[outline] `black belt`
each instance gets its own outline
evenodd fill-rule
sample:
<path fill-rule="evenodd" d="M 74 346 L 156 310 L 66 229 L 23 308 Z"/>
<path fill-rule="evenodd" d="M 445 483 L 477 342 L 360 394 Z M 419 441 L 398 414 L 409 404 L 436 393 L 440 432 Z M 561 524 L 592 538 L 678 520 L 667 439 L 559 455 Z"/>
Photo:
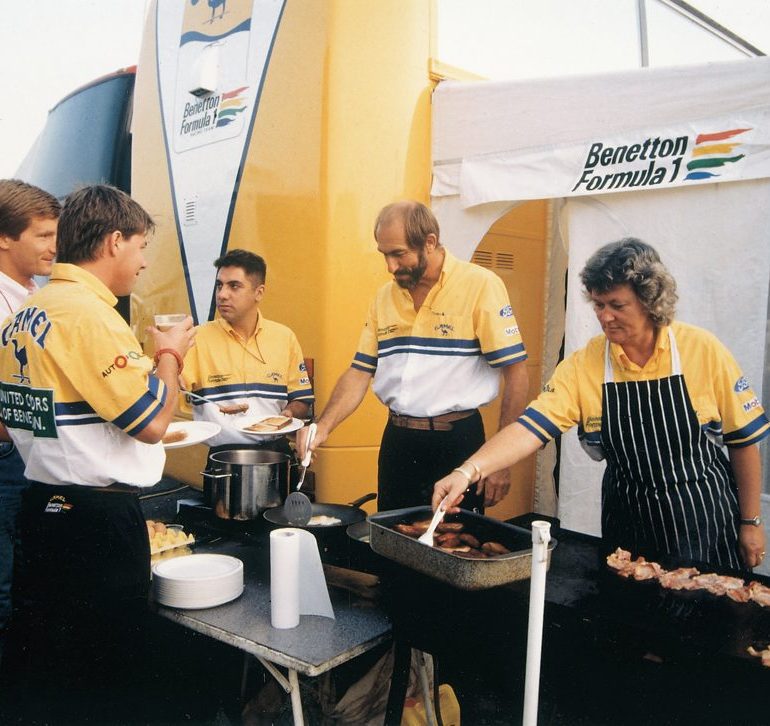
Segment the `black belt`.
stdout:
<path fill-rule="evenodd" d="M 137 495 L 141 493 L 144 488 L 132 485 L 116 482 L 107 486 L 69 485 L 53 485 L 40 482 L 34 482 L 34 484 L 45 487 L 62 490 L 76 488 L 79 493 L 128 493 Z"/>
<path fill-rule="evenodd" d="M 392 411 L 389 412 L 389 420 L 395 426 L 403 428 L 419 430 L 427 430 L 448 431 L 452 430 L 454 423 L 467 418 L 476 413 L 477 409 L 450 412 L 432 417 L 415 417 L 397 414 Z"/>
<path fill-rule="evenodd" d="M 143 491 L 142 487 L 116 482 L 105 487 L 96 486 L 88 487 L 82 487 L 96 492 L 119 493 L 129 493 L 137 495 Z"/>

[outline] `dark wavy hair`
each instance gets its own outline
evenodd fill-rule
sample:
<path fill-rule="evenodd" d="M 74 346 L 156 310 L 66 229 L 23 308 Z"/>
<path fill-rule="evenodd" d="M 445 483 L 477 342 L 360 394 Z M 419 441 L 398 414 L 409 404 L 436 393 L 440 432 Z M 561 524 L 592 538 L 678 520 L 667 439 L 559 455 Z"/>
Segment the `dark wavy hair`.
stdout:
<path fill-rule="evenodd" d="M 646 243 L 636 238 L 630 237 L 604 245 L 589 258 L 580 274 L 586 297 L 590 301 L 591 293 L 603 294 L 620 285 L 629 284 L 648 313 L 651 320 L 658 327 L 670 324 L 674 318 L 676 303 L 678 299 L 675 280 L 661 261 L 657 251 Z"/>
<path fill-rule="evenodd" d="M 65 200 L 59 220 L 57 242 L 57 258 L 59 262 L 71 263 L 75 264 L 93 260 L 98 257 L 105 237 L 119 230 L 126 239 L 137 234 L 151 234 L 154 230 L 154 222 L 148 213 L 126 193 L 110 185 L 94 185 L 85 187 L 70 194 Z"/>

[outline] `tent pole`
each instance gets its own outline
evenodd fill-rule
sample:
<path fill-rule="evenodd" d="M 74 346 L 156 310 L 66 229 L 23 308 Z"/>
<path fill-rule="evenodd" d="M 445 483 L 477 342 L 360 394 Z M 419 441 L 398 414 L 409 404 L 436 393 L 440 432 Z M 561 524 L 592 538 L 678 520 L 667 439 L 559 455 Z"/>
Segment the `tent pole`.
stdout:
<path fill-rule="evenodd" d="M 639 31 L 640 53 L 640 63 L 641 67 L 649 67 L 649 61 L 648 32 L 646 10 L 646 0 L 637 0 L 637 14 Z"/>

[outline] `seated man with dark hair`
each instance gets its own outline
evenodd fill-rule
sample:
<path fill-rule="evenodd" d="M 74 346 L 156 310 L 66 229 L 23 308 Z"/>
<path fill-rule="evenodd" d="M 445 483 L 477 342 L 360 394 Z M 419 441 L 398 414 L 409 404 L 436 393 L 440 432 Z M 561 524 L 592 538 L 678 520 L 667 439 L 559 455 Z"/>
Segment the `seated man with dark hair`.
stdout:
<path fill-rule="evenodd" d="M 298 340 L 288 327 L 265 318 L 258 308 L 265 292 L 266 266 L 264 258 L 244 250 L 235 248 L 213 262 L 217 270 L 215 295 L 218 318 L 199 326 L 195 345 L 186 355 L 183 376 L 184 385 L 191 391 L 214 401 L 222 407 L 241 403 L 249 419 L 279 415 L 303 419 L 308 415 L 314 396 Z M 225 449 L 254 447 L 269 448 L 289 453 L 288 445 L 283 437 L 261 437 L 239 431 L 239 425 L 246 418 L 225 413 L 217 405 L 192 399 L 194 419 L 212 421 L 222 426 L 221 432 L 209 441 L 212 453 Z"/>

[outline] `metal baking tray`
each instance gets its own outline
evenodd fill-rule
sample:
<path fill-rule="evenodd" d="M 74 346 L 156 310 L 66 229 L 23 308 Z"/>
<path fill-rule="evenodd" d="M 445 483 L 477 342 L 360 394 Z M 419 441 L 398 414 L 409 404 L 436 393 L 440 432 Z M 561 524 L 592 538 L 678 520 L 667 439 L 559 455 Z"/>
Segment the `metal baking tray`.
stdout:
<path fill-rule="evenodd" d="M 392 529 L 395 524 L 412 522 L 430 518 L 433 513 L 430 507 L 425 506 L 378 512 L 367 517 L 370 528 L 370 547 L 378 554 L 419 572 L 463 590 L 478 590 L 490 588 L 529 578 L 531 573 L 532 535 L 529 530 L 465 510 L 455 515 L 448 515 L 445 521 L 461 521 L 467 530 L 483 542 L 491 540 L 502 543 L 511 553 L 487 559 L 475 559 L 422 544 L 415 539 Z M 548 548 L 548 568 L 551 552 L 556 545 L 556 539 L 551 539 Z"/>

